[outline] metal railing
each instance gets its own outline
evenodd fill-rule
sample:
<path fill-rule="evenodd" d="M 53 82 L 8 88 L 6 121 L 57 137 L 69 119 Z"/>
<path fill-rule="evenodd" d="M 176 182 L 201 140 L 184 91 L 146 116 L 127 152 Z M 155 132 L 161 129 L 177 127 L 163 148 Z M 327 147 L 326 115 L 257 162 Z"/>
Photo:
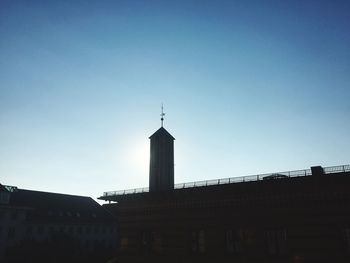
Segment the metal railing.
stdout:
<path fill-rule="evenodd" d="M 295 177 L 308 176 L 312 175 L 311 169 L 307 169 L 303 170 L 299 170 L 283 172 L 262 174 L 246 176 L 234 177 L 219 179 L 200 181 L 191 182 L 185 183 L 179 183 L 174 185 L 174 189 L 182 189 L 187 188 L 202 187 L 214 185 L 228 184 L 245 182 L 258 181 L 268 179 L 281 179 Z M 150 192 L 148 187 L 143 188 L 139 188 L 124 190 L 104 192 L 103 197 L 122 195 Z M 329 174 L 346 172 L 350 172 L 350 165 L 343 165 L 339 166 L 323 167 L 324 174 Z"/>

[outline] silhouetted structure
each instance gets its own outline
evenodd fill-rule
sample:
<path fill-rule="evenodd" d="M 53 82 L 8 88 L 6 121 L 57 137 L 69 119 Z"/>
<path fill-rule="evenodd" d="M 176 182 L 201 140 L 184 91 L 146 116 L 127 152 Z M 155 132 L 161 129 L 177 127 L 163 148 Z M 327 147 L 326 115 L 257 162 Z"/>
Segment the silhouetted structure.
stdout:
<path fill-rule="evenodd" d="M 165 191 L 170 190 L 174 188 L 174 142 L 175 138 L 167 132 L 165 128 L 161 127 L 150 137 L 150 169 L 149 184 L 150 192 L 161 191 Z"/>
<path fill-rule="evenodd" d="M 15 187 L 5 186 L 0 184 L 0 262 L 104 262 L 107 258 L 111 258 L 116 248 L 116 238 L 117 238 L 115 221 L 112 215 L 105 209 L 89 197 L 25 190 Z"/>
<path fill-rule="evenodd" d="M 151 136 L 151 152 L 150 187 L 146 188 L 111 192 L 106 192 L 100 199 L 113 202 L 104 206 L 116 216 L 118 221 L 119 245 L 119 262 L 329 262 L 350 262 L 350 165 L 324 168 L 320 166 L 305 170 L 215 180 L 181 184 L 169 185 L 173 174 L 167 172 L 174 163 L 167 156 L 172 153 L 173 137 L 162 128 L 155 133 L 166 138 L 166 143 L 153 145 Z M 164 163 L 157 164 L 161 168 L 154 174 L 154 159 Z M 156 151 L 152 150 L 156 146 Z"/>

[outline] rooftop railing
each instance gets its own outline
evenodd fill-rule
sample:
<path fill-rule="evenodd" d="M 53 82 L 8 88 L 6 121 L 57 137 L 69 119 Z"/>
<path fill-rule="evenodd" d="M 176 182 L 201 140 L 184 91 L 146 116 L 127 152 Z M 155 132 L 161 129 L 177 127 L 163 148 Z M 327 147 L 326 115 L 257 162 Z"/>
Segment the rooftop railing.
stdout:
<path fill-rule="evenodd" d="M 311 169 L 307 169 L 303 170 L 299 170 L 283 172 L 262 174 L 246 176 L 234 177 L 219 179 L 200 181 L 191 182 L 185 183 L 179 183 L 174 185 L 174 189 L 182 189 L 187 188 L 202 187 L 216 185 L 238 183 L 256 181 L 271 179 L 283 179 L 287 178 L 296 177 L 308 176 L 312 175 Z M 148 186 L 143 188 L 139 188 L 124 190 L 104 192 L 103 197 L 132 194 L 149 192 Z M 342 165 L 340 166 L 323 167 L 324 174 L 329 174 L 346 172 L 350 172 L 350 165 Z"/>

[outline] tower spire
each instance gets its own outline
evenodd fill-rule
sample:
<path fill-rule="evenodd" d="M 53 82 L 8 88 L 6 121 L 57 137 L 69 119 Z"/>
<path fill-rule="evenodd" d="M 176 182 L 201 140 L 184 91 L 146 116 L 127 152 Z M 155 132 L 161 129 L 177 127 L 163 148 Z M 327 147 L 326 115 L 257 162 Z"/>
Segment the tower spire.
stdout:
<path fill-rule="evenodd" d="M 160 113 L 161 119 L 161 127 L 163 127 L 163 123 L 165 114 L 163 110 L 163 104 L 162 102 L 161 109 L 161 115 Z"/>

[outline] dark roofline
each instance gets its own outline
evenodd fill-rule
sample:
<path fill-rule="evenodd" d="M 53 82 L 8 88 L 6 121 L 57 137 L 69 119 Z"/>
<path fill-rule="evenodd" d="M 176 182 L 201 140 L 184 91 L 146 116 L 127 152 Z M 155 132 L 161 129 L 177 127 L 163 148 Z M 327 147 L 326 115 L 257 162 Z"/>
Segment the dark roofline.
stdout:
<path fill-rule="evenodd" d="M 17 190 L 22 191 L 32 192 L 38 194 L 42 194 L 57 195 L 69 197 L 84 198 L 89 198 L 93 199 L 92 197 L 88 196 L 75 195 L 62 193 L 52 192 L 43 191 L 33 190 L 27 189 L 17 188 Z"/>
<path fill-rule="evenodd" d="M 111 217 L 111 213 L 103 207 L 91 197 L 57 193 L 40 191 L 21 189 L 19 189 L 11 194 L 7 206 L 14 208 L 23 208 L 35 211 L 31 215 L 33 220 L 38 220 L 41 215 L 48 216 L 52 219 L 56 217 L 62 219 L 67 218 L 73 220 L 96 220 L 103 220 Z M 77 219 L 72 215 L 77 214 Z M 65 218 L 65 212 L 67 215 Z"/>
<path fill-rule="evenodd" d="M 271 178 L 271 176 L 278 175 L 277 179 L 283 180 L 282 176 L 286 178 L 312 176 L 312 169 L 307 169 L 303 170 L 300 170 L 283 172 L 263 174 L 227 178 L 210 180 L 185 183 L 174 184 L 174 190 L 201 187 L 205 187 L 217 185 L 222 185 L 238 183 L 244 183 L 249 182 L 260 181 Z M 114 201 L 114 197 L 119 196 L 137 194 L 146 193 L 150 192 L 148 187 L 143 187 L 145 188 L 141 188 L 122 190 L 116 191 L 104 192 L 102 196 L 97 198 L 100 200 L 110 201 Z M 323 170 L 324 174 L 346 173 L 350 172 L 350 165 L 341 165 L 339 166 L 324 167 Z"/>

